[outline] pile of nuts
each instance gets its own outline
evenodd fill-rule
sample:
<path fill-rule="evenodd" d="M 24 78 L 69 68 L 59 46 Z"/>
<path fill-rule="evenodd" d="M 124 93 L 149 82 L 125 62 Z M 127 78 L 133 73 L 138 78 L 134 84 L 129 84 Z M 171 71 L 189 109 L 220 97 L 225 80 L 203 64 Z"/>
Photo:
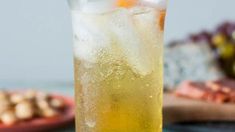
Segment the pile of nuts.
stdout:
<path fill-rule="evenodd" d="M 36 118 L 41 117 L 45 118 L 58 116 L 63 109 L 65 108 L 65 104 L 63 99 L 57 98 L 54 97 L 42 92 L 38 92 L 33 90 L 29 90 L 25 92 L 12 92 L 0 91 L 0 120 L 3 124 L 8 125 L 12 125 L 19 122 Z"/>

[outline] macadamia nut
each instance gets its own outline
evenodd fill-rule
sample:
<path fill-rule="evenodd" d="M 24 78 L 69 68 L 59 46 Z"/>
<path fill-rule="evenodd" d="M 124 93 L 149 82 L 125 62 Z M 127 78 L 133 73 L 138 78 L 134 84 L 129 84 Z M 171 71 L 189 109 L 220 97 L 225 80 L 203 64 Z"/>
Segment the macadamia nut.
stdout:
<path fill-rule="evenodd" d="M 4 99 L 8 99 L 8 93 L 4 91 L 0 91 L 0 100 Z"/>
<path fill-rule="evenodd" d="M 1 120 L 3 123 L 3 124 L 7 125 L 11 125 L 15 124 L 18 120 L 16 116 L 15 115 L 14 111 L 10 110 L 9 110 L 5 112 L 1 115 Z"/>
<path fill-rule="evenodd" d="M 16 94 L 12 94 L 10 97 L 10 101 L 14 104 L 20 103 L 21 102 L 25 100 L 25 98 L 22 94 L 18 93 L 14 93 Z"/>
<path fill-rule="evenodd" d="M 36 98 L 37 92 L 34 90 L 27 90 L 24 95 L 25 97 L 26 98 L 31 100 Z"/>
<path fill-rule="evenodd" d="M 49 100 L 50 98 L 50 96 L 46 93 L 42 92 L 38 92 L 40 93 L 37 93 L 36 98 L 38 100 Z"/>
<path fill-rule="evenodd" d="M 29 101 L 24 101 L 22 102 L 17 104 L 15 108 L 15 110 L 17 118 L 24 120 L 27 119 L 33 118 L 34 114 L 34 109 L 32 105 Z"/>
<path fill-rule="evenodd" d="M 58 113 L 56 110 L 55 110 L 51 108 L 47 108 L 47 109 L 42 110 L 42 116 L 45 117 L 53 117 L 59 114 Z"/>
<path fill-rule="evenodd" d="M 1 99 L 3 100 L 0 100 L 0 114 L 1 114 L 7 110 L 11 108 L 11 104 L 9 100 L 5 99 Z"/>
<path fill-rule="evenodd" d="M 64 107 L 65 105 L 63 100 L 61 99 L 56 98 L 52 98 L 50 101 L 51 106 L 54 108 L 58 108 L 59 109 Z"/>
<path fill-rule="evenodd" d="M 50 107 L 50 105 L 48 101 L 44 100 L 37 100 L 36 103 L 38 107 L 38 108 L 43 109 L 51 108 Z"/>

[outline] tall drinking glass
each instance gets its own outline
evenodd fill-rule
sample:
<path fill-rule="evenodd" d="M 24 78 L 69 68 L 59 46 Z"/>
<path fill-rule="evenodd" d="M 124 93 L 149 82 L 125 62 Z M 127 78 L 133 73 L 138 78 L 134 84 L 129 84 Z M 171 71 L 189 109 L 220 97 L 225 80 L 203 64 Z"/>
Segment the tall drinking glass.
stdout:
<path fill-rule="evenodd" d="M 76 132 L 162 132 L 162 107 L 163 81 L 162 77 L 163 71 L 163 30 L 165 11 L 165 1 L 153 0 L 69 0 L 71 10 L 74 35 L 74 53 L 76 109 Z"/>

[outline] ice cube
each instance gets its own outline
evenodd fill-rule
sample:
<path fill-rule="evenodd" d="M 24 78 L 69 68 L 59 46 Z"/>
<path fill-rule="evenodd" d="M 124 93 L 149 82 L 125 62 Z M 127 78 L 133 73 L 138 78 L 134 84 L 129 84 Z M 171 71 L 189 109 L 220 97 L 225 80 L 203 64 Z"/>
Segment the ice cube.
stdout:
<path fill-rule="evenodd" d="M 81 13 L 77 11 L 72 13 L 73 14 L 73 18 L 74 36 L 74 49 L 75 57 L 77 57 L 81 60 L 85 60 L 87 62 L 96 63 L 98 55 L 101 54 L 103 49 L 107 47 L 111 44 L 111 41 L 109 37 L 108 30 L 103 21 L 103 17 L 102 17 L 95 15 L 90 15 Z"/>
<path fill-rule="evenodd" d="M 161 10 L 166 10 L 167 6 L 167 0 L 145 0 L 141 1 L 142 3 L 142 4 L 152 7 L 154 7 Z"/>
<path fill-rule="evenodd" d="M 80 8 L 82 9 L 79 9 L 83 12 L 88 13 L 94 13 L 96 14 L 103 13 L 111 11 L 115 9 L 115 6 L 116 0 L 83 0 L 83 1 L 81 0 L 80 3 Z"/>
<path fill-rule="evenodd" d="M 127 9 L 118 9 L 110 15 L 109 20 L 109 24 L 106 26 L 110 27 L 111 32 L 113 33 L 118 45 L 121 49 L 130 66 L 134 69 L 134 71 L 138 73 L 138 74 L 145 75 L 149 74 L 153 70 L 153 66 L 149 55 L 146 47 L 144 44 L 143 40 L 137 30 L 134 24 L 134 22 L 130 13 Z"/>
<path fill-rule="evenodd" d="M 150 54 L 150 58 L 153 65 L 158 65 L 160 62 L 162 50 L 163 38 L 163 33 L 162 31 L 157 24 L 157 18 L 159 14 L 154 8 L 144 7 L 135 7 L 131 9 L 130 10 L 130 11 L 133 15 L 133 21 L 135 22 L 136 28 L 141 36 L 141 37 L 143 40 L 143 42 L 147 49 L 149 54 Z"/>
<path fill-rule="evenodd" d="M 142 16 L 147 18 L 150 19 L 151 24 L 152 23 L 156 21 L 156 11 L 155 9 L 151 7 L 137 6 L 136 7 L 130 8 L 129 11 L 134 17 Z"/>

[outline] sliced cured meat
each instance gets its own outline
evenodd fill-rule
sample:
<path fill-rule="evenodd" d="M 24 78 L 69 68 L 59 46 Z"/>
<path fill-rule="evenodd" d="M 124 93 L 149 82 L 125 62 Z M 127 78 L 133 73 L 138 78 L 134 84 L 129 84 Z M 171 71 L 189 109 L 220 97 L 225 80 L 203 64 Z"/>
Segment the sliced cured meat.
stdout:
<path fill-rule="evenodd" d="M 231 102 L 235 102 L 235 81 L 233 80 L 226 79 L 222 79 L 220 80 L 204 82 L 200 82 L 186 81 L 182 83 L 181 83 L 175 92 L 175 95 L 180 96 L 181 96 L 193 99 L 201 100 L 218 103 Z"/>
<path fill-rule="evenodd" d="M 195 99 L 204 99 L 208 97 L 208 93 L 209 89 L 207 89 L 203 83 L 198 83 L 190 81 L 186 81 L 182 83 L 175 92 L 176 95 L 181 96 L 187 97 Z"/>
<path fill-rule="evenodd" d="M 235 102 L 235 81 L 231 79 L 220 79 L 222 80 L 217 80 L 212 82 L 211 84 L 213 85 L 208 87 L 210 88 L 219 91 L 224 93 L 228 96 L 229 100 L 229 102 Z"/>

